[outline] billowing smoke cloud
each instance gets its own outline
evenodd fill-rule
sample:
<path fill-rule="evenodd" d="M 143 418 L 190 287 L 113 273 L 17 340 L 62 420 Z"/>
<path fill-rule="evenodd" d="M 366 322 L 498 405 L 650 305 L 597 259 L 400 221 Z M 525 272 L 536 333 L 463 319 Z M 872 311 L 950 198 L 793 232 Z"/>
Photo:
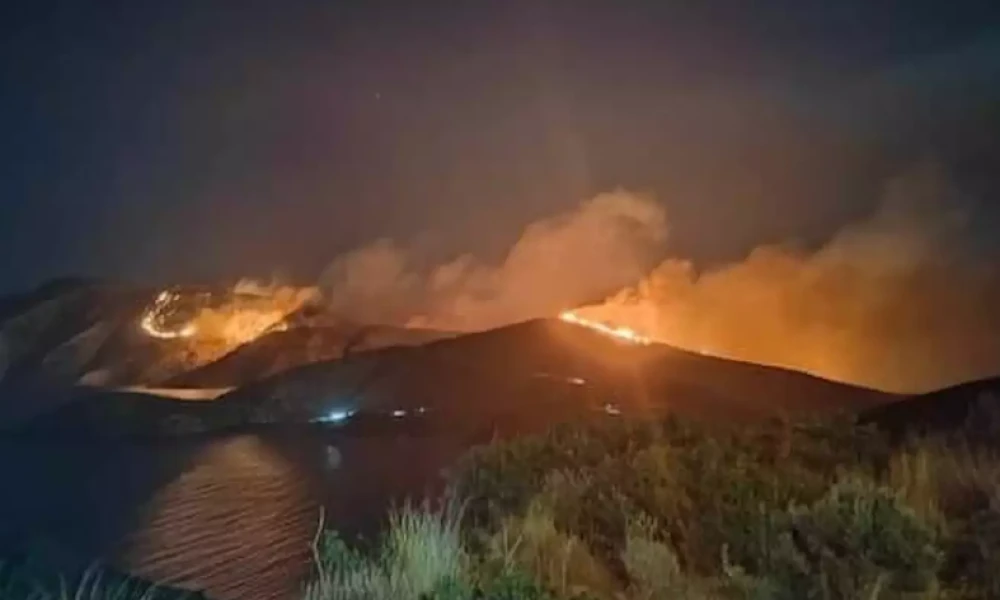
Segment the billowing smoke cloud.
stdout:
<path fill-rule="evenodd" d="M 336 259 L 322 277 L 322 286 L 333 309 L 350 317 L 369 322 L 386 322 L 453 330 L 478 330 L 551 314 L 586 301 L 592 301 L 637 281 L 655 265 L 667 232 L 663 208 L 649 198 L 623 192 L 599 195 L 569 212 L 529 224 L 499 264 L 487 264 L 468 254 L 443 264 L 426 267 L 418 253 L 408 252 L 390 240 L 382 240 Z"/>
<path fill-rule="evenodd" d="M 688 261 L 672 258 L 661 262 L 666 229 L 664 210 L 652 200 L 622 192 L 598 196 L 570 213 L 530 224 L 500 264 L 486 264 L 469 255 L 438 266 L 422 265 L 418 256 L 385 239 L 335 260 L 322 281 L 326 299 L 339 311 L 357 319 L 473 331 L 540 316 L 550 316 L 567 307 L 590 303 L 620 288 L 606 300 L 579 310 L 584 317 L 632 328 L 665 343 L 709 354 L 807 371 L 830 378 L 896 391 L 918 391 L 1000 373 L 1000 277 L 976 246 L 979 217 L 935 169 L 922 168 L 888 183 L 877 211 L 867 219 L 844 228 L 819 250 L 807 252 L 785 243 L 755 248 L 740 262 L 700 272 Z"/>
<path fill-rule="evenodd" d="M 901 392 L 922 391 L 1000 372 L 1000 277 L 978 247 L 978 216 L 934 169 L 923 168 L 891 182 L 877 211 L 868 220 L 846 227 L 816 252 L 806 253 L 786 245 L 758 247 L 740 262 L 698 274 L 689 262 L 673 259 L 664 262 L 639 284 L 582 311 L 585 316 L 634 327 L 662 341 L 705 353 L 812 372 L 826 377 Z"/>

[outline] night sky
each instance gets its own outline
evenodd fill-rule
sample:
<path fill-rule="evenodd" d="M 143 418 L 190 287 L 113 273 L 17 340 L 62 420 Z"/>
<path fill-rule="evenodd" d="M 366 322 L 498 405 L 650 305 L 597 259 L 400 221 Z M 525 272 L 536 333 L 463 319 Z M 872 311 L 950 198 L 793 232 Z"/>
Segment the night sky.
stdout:
<path fill-rule="evenodd" d="M 724 260 L 766 240 L 820 240 L 846 221 L 870 211 L 886 179 L 920 161 L 939 163 L 969 195 L 998 196 L 1000 171 L 1000 9 L 995 1 L 731 0 L 636 2 L 406 2 L 184 1 L 60 2 L 9 0 L 0 11 L 0 257 L 0 291 L 21 289 L 53 276 L 82 275 L 149 281 L 281 275 L 308 282 L 337 254 L 382 235 L 421 241 L 443 254 L 469 250 L 487 256 L 507 246 L 525 223 L 603 191 L 621 187 L 656 194 L 670 214 L 672 251 L 704 261 Z"/>

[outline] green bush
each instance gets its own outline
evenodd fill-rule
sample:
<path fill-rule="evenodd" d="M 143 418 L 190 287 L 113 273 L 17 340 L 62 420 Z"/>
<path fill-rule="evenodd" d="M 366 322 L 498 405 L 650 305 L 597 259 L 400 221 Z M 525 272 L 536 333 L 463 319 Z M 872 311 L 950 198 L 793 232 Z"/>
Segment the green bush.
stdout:
<path fill-rule="evenodd" d="M 637 515 L 630 521 L 621 557 L 629 582 L 629 597 L 635 600 L 657 600 L 663 598 L 693 599 L 707 597 L 706 593 L 692 577 L 685 574 L 681 568 L 676 554 L 667 542 L 659 538 L 658 527 L 654 520 L 646 515 Z"/>
<path fill-rule="evenodd" d="M 950 534 L 947 559 L 944 575 L 956 590 L 960 591 L 965 598 L 1000 598 L 1000 494 L 995 490 L 988 506 L 980 509 L 955 524 Z"/>
<path fill-rule="evenodd" d="M 657 424 L 615 424 L 589 428 L 558 428 L 548 435 L 488 446 L 470 453 L 455 472 L 455 487 L 469 500 L 475 526 L 494 530 L 506 515 L 521 514 L 540 494 L 551 507 L 559 528 L 582 539 L 622 577 L 624 573 L 619 550 L 625 542 L 626 524 L 631 514 L 647 514 L 661 529 L 685 568 L 705 575 L 717 571 L 722 547 L 727 546 L 733 563 L 754 570 L 773 543 L 774 531 L 769 516 L 776 510 L 817 500 L 835 480 L 842 465 L 855 461 L 859 447 L 883 460 L 884 451 L 872 432 L 843 425 L 793 424 L 777 421 L 753 428 L 706 429 L 670 420 Z"/>
<path fill-rule="evenodd" d="M 578 536 L 560 529 L 550 507 L 539 501 L 531 505 L 523 516 L 510 516 L 489 539 L 485 546 L 481 568 L 485 579 L 512 573 L 527 574 L 545 588 L 552 590 L 558 597 L 577 597 L 583 594 L 605 598 L 617 590 L 617 582 L 600 559 L 596 557 L 587 543 Z"/>
<path fill-rule="evenodd" d="M 555 600 L 554 596 L 531 577 L 520 573 L 510 572 L 501 574 L 485 582 L 475 585 L 455 580 L 447 580 L 438 585 L 431 593 L 424 596 L 424 600 Z"/>
<path fill-rule="evenodd" d="M 937 575 L 942 559 L 934 528 L 923 521 L 892 491 L 863 480 L 853 478 L 837 484 L 822 499 L 807 507 L 794 507 L 779 518 L 783 521 L 782 531 L 764 567 L 757 574 L 770 595 L 777 600 L 872 598 L 903 598 L 908 593 L 925 593 L 936 589 Z"/>
<path fill-rule="evenodd" d="M 445 600 L 525 598 L 635 600 L 836 600 L 966 600 L 1000 597 L 1000 459 L 955 437 L 919 440 L 895 447 L 877 431 L 845 421 L 793 422 L 782 420 L 731 428 L 699 426 L 671 419 L 661 422 L 630 423 L 624 420 L 593 426 L 560 426 L 545 434 L 491 444 L 469 452 L 451 473 L 452 490 L 466 502 L 461 521 L 435 513 L 393 519 L 383 547 L 370 559 L 331 537 L 322 563 L 327 580 L 326 592 L 310 598 L 421 598 Z M 333 580 L 340 581 L 339 596 L 329 592 Z"/>
<path fill-rule="evenodd" d="M 426 504 L 421 510 L 409 505 L 391 514 L 385 536 L 373 556 L 369 556 L 349 547 L 336 533 L 325 533 L 318 541 L 316 549 L 317 580 L 307 587 L 305 597 L 311 600 L 380 600 L 384 599 L 419 600 L 451 580 L 461 582 L 467 573 L 468 558 L 459 529 L 460 511 L 454 503 L 447 503 L 439 509 L 431 510 Z"/>

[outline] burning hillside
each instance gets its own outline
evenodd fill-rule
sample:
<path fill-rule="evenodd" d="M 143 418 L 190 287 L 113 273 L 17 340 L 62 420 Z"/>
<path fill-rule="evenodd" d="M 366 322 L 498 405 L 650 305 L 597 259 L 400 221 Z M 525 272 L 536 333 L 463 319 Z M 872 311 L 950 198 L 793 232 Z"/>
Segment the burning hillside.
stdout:
<path fill-rule="evenodd" d="M 1000 303 L 1000 274 L 992 264 L 970 255 L 969 246 L 976 240 L 969 218 L 943 202 L 949 199 L 932 179 L 903 180 L 890 190 L 885 203 L 871 219 L 845 228 L 817 252 L 804 252 L 782 244 L 757 248 L 742 261 L 699 273 L 689 261 L 667 259 L 636 285 L 616 293 L 604 301 L 578 310 L 577 314 L 599 322 L 632 328 L 663 343 L 716 356 L 802 370 L 828 378 L 899 392 L 923 391 L 1000 373 L 1000 317 L 994 308 Z"/>
<path fill-rule="evenodd" d="M 874 215 L 842 229 L 818 249 L 806 251 L 785 243 L 757 247 L 740 261 L 700 270 L 690 261 L 666 256 L 666 214 L 658 202 L 623 192 L 603 194 L 570 211 L 530 224 L 497 265 L 465 255 L 439 265 L 386 239 L 338 258 L 327 270 L 318 289 L 243 282 L 231 287 L 175 287 L 153 293 L 125 286 L 75 284 L 14 310 L 0 324 L 0 349 L 8 375 L 36 372 L 99 385 L 160 385 L 242 350 L 210 374 L 191 379 L 223 387 L 235 373 L 242 382 L 252 373 L 271 373 L 306 363 L 340 358 L 347 350 L 416 343 L 444 334 L 480 331 L 522 321 L 555 317 L 635 346 L 657 342 L 702 354 L 804 371 L 830 379 L 899 392 L 917 392 L 1000 374 L 1000 275 L 988 252 L 974 247 L 977 226 L 991 221 L 953 209 L 952 193 L 944 181 L 922 174 L 893 183 Z"/>
<path fill-rule="evenodd" d="M 336 259 L 322 281 L 327 302 L 338 312 L 365 320 L 464 331 L 482 330 L 517 321 L 557 315 L 568 306 L 581 306 L 561 318 L 637 344 L 656 341 L 699 353 L 800 370 L 832 379 L 899 392 L 917 392 L 1000 373 L 1000 275 L 989 252 L 978 246 L 986 220 L 935 170 L 922 168 L 889 183 L 873 216 L 842 228 L 821 248 L 806 251 L 793 244 L 770 244 L 753 249 L 739 262 L 698 270 L 690 260 L 665 256 L 666 218 L 663 206 L 647 198 L 622 192 L 601 195 L 568 212 L 529 224 L 499 265 L 482 262 L 468 255 L 430 268 L 422 256 L 386 239 Z"/>
<path fill-rule="evenodd" d="M 197 328 L 192 320 L 184 319 L 179 323 L 173 324 L 169 323 L 177 305 L 180 299 L 180 293 L 168 290 L 164 290 L 159 293 L 152 305 L 143 314 L 140 320 L 140 326 L 145 333 L 151 337 L 165 340 L 170 339 L 189 338 L 197 333 Z"/>
<path fill-rule="evenodd" d="M 581 316 L 575 311 L 565 311 L 559 314 L 560 320 L 585 327 L 593 330 L 617 340 L 633 344 L 644 345 L 650 344 L 652 340 L 645 336 L 628 327 L 620 326 L 611 326 L 601 322 L 588 319 Z"/>
<path fill-rule="evenodd" d="M 373 326 L 344 319 L 317 303 L 315 289 L 241 282 L 234 286 L 182 285 L 156 291 L 139 287 L 96 281 L 79 281 L 53 288 L 49 285 L 23 296 L 24 301 L 8 301 L 9 311 L 0 317 L 0 381 L 31 380 L 116 388 L 158 388 L 174 386 L 187 375 L 193 378 L 183 387 L 202 387 L 206 378 L 213 380 L 207 387 L 224 388 L 308 363 L 337 359 L 350 350 L 395 345 L 410 345 L 448 335 L 437 332 Z"/>
<path fill-rule="evenodd" d="M 245 279 L 223 294 L 202 291 L 173 289 L 161 291 L 140 317 L 139 326 L 145 334 L 156 339 L 177 341 L 197 365 L 213 360 L 240 346 L 251 342 L 268 333 L 287 329 L 286 318 L 315 297 L 314 289 L 283 286 L 265 286 Z"/>

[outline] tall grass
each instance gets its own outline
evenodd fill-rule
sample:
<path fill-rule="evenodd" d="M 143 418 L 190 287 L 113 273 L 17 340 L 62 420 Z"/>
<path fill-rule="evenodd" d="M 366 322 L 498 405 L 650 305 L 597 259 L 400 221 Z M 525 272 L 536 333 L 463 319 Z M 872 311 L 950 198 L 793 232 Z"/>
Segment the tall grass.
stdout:
<path fill-rule="evenodd" d="M 101 568 L 93 567 L 86 570 L 75 585 L 71 585 L 61 578 L 57 585 L 49 585 L 34 578 L 17 573 L 16 569 L 9 565 L 0 565 L 0 600 L 193 600 L 204 597 L 198 593 L 158 587 L 145 582 L 127 577 L 109 577 Z"/>
<path fill-rule="evenodd" d="M 493 535 L 489 537 L 482 551 L 481 568 L 488 577 L 512 573 L 524 574 L 532 578 L 540 587 L 553 592 L 559 597 L 573 597 L 585 593 L 595 596 L 604 596 L 616 590 L 617 582 L 605 564 L 595 556 L 588 544 L 577 535 L 558 528 L 550 506 L 541 501 L 533 503 L 525 515 L 511 515 Z"/>
<path fill-rule="evenodd" d="M 433 509 L 426 503 L 420 508 L 408 504 L 391 513 L 385 536 L 372 554 L 366 554 L 349 546 L 333 532 L 322 532 L 314 545 L 318 575 L 316 580 L 307 587 L 305 595 L 306 600 L 418 600 L 451 583 L 463 581 L 468 571 L 468 557 L 461 536 L 461 506 L 454 502 L 447 502 Z"/>

